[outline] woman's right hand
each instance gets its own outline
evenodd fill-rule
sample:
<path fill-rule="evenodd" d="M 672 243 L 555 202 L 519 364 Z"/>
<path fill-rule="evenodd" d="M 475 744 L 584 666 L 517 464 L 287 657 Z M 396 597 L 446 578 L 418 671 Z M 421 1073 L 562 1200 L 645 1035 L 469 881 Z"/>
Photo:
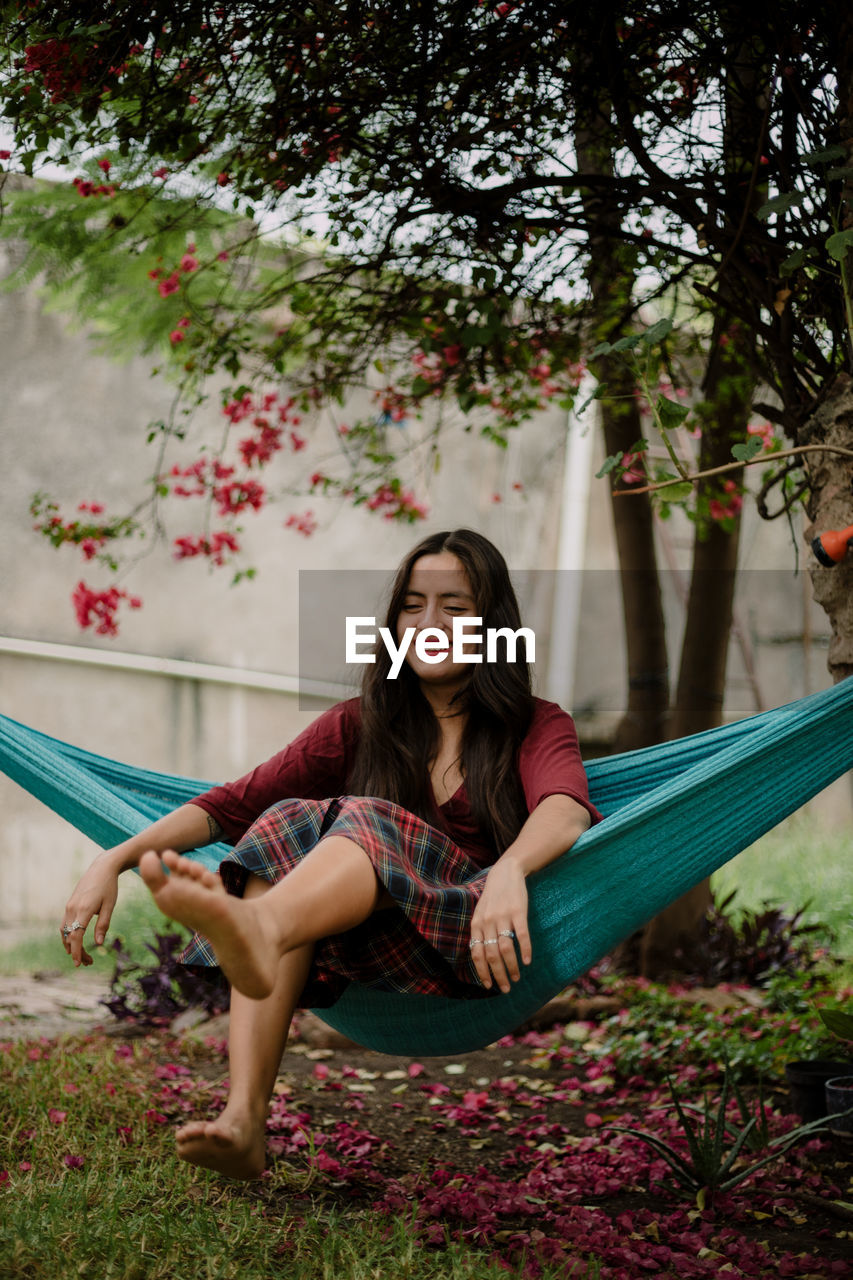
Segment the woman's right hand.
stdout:
<path fill-rule="evenodd" d="M 84 946 L 84 936 L 91 920 L 98 917 L 94 937 L 96 945 L 102 945 L 105 939 L 118 893 L 118 869 L 110 851 L 106 851 L 95 859 L 76 886 L 65 907 L 62 924 L 62 939 L 65 950 L 71 956 L 76 967 L 93 964 L 93 959 Z M 73 930 L 66 932 L 74 924 Z"/>
<path fill-rule="evenodd" d="M 180 852 L 207 844 L 220 837 L 221 831 L 204 809 L 190 802 L 168 814 L 119 845 L 98 855 L 78 883 L 66 905 L 62 921 L 62 940 L 66 951 L 72 958 L 76 967 L 94 963 L 83 944 L 85 933 L 92 919 L 97 916 L 94 938 L 96 945 L 103 945 L 117 898 L 119 873 L 137 866 L 142 853 L 149 849 L 160 851 L 171 847 Z M 78 926 L 68 933 L 72 925 Z"/>

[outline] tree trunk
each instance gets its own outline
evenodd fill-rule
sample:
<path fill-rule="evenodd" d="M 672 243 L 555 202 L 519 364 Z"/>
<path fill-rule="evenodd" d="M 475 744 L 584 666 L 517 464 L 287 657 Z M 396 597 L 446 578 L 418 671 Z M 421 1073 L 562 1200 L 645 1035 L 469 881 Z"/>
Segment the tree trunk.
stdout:
<path fill-rule="evenodd" d="M 695 541 L 677 688 L 670 727 L 671 737 L 680 737 L 718 726 L 722 720 L 728 653 L 736 585 L 740 521 L 735 514 L 728 530 L 712 519 L 699 528 Z M 707 406 L 700 460 L 701 470 L 730 462 L 732 445 L 744 437 L 750 414 L 753 383 L 744 373 L 745 365 L 736 330 L 725 330 L 725 319 L 718 318 L 714 331 L 713 346 L 704 388 Z M 640 948 L 640 971 L 645 977 L 659 977 L 679 967 L 679 959 L 692 951 L 702 922 L 713 902 L 709 878 L 704 880 L 658 915 L 644 930 Z M 719 481 L 702 481 L 699 486 L 698 505 L 700 513 L 721 490 Z"/>
<path fill-rule="evenodd" d="M 653 509 L 648 495 L 613 498 L 615 482 L 611 482 L 611 505 L 619 565 L 628 683 L 626 707 L 615 734 L 613 750 L 626 751 L 660 742 L 665 735 L 670 693 L 665 623 L 653 525 Z M 594 343 L 622 336 L 618 328 L 630 311 L 636 268 L 631 250 L 619 240 L 620 215 L 610 202 L 588 191 L 583 198 L 589 225 L 590 328 Z M 628 453 L 644 433 L 633 378 L 621 355 L 609 355 L 593 361 L 592 372 L 608 391 L 600 406 L 606 454 Z M 590 175 L 609 176 L 613 173 L 613 135 L 609 104 L 601 100 L 591 118 L 575 129 L 579 171 Z"/>
<path fill-rule="evenodd" d="M 833 568 L 823 567 L 814 559 L 811 570 L 814 597 L 828 615 L 832 633 L 828 655 L 828 668 L 835 682 L 853 675 L 853 553 L 849 553 Z M 844 529 L 853 523 L 853 459 L 831 454 L 817 454 L 810 472 L 810 493 L 807 509 L 811 524 L 806 531 L 807 541 L 828 530 Z M 846 374 L 840 374 L 825 400 L 804 426 L 801 443 L 827 443 L 853 451 L 853 380 Z"/>
<path fill-rule="evenodd" d="M 697 496 L 698 520 L 677 687 L 670 728 L 673 738 L 713 728 L 721 724 L 737 571 L 740 519 L 735 512 L 723 524 L 709 517 L 708 503 L 727 497 L 719 479 L 700 481 Z M 730 244 L 735 249 L 748 205 L 755 207 L 762 196 L 750 180 L 763 134 L 763 111 L 770 71 L 756 62 L 749 44 L 742 44 L 742 14 L 724 7 L 720 11 L 721 24 L 731 37 L 731 57 L 724 98 L 724 212 Z M 732 445 L 745 439 L 755 386 L 745 333 L 727 312 L 726 301 L 733 293 L 732 274 L 738 271 L 737 254 L 729 254 L 720 270 L 718 296 L 723 302 L 716 311 L 703 393 L 700 470 L 732 462 Z M 648 977 L 659 977 L 679 966 L 680 957 L 690 954 L 713 899 L 708 878 L 666 909 L 644 929 L 640 951 L 641 973 Z"/>
<path fill-rule="evenodd" d="M 613 751 L 622 752 L 658 743 L 665 735 L 670 699 L 665 623 L 654 536 L 652 507 L 646 495 L 615 498 L 611 484 L 611 505 L 619 563 L 622 607 L 627 657 L 628 689 L 626 707 L 614 737 Z M 608 455 L 627 452 L 642 437 L 642 425 L 631 378 L 616 356 L 602 361 L 597 373 L 618 396 L 627 398 L 602 405 L 602 426 Z"/>
<path fill-rule="evenodd" d="M 840 374 L 824 400 L 799 433 L 801 443 L 826 443 L 853 450 L 853 382 L 848 371 L 853 370 L 853 251 L 849 250 L 840 266 L 841 287 L 844 291 L 848 326 L 846 347 L 848 372 Z M 821 567 L 815 560 L 811 572 L 814 596 L 828 616 L 832 632 L 827 665 L 835 682 L 853 675 L 853 554 L 849 553 L 835 568 Z M 809 541 L 816 535 L 832 529 L 844 529 L 853 523 L 853 461 L 837 455 L 816 455 L 819 461 L 810 467 L 810 494 L 806 509 L 812 523 L 805 533 Z M 853 227 L 853 50 L 853 12 L 847 5 L 839 16 L 838 46 L 839 136 L 847 151 L 847 172 L 842 191 L 842 229 Z"/>

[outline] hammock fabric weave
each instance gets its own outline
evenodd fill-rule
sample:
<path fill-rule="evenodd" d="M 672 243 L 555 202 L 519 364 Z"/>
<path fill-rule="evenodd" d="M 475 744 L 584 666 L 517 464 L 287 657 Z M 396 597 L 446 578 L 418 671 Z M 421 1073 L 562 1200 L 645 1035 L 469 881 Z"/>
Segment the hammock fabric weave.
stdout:
<path fill-rule="evenodd" d="M 592 799 L 606 818 L 582 836 L 570 851 L 529 880 L 533 962 L 508 994 L 471 1000 L 386 993 L 351 984 L 333 1008 L 316 1011 L 323 1020 L 360 1044 L 389 1053 L 423 1056 L 461 1053 L 486 1045 L 515 1029 L 622 940 L 853 766 L 853 677 L 819 693 L 741 721 L 683 739 L 586 763 Z M 133 768 L 74 747 L 0 716 L 0 769 L 104 848 L 112 846 L 209 787 L 209 783 Z M 190 855 L 214 869 L 229 847 L 211 845 Z"/>

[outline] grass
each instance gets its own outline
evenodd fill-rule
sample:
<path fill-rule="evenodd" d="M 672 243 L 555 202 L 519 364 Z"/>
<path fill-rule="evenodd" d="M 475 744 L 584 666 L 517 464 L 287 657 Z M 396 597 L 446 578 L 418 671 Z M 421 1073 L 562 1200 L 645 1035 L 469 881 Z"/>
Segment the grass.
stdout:
<path fill-rule="evenodd" d="M 147 955 L 145 947 L 164 926 L 163 918 L 138 876 L 132 874 L 122 877 L 118 902 L 114 912 L 104 948 L 86 948 L 94 957 L 94 965 L 87 971 L 110 978 L 113 967 L 113 958 L 109 944 L 119 936 L 134 959 L 141 959 Z M 0 945 L 0 973 L 52 971 L 73 971 L 59 941 L 58 930 L 45 928 L 34 928 L 32 936 L 5 948 Z M 169 925 L 170 931 L 181 931 L 179 925 Z M 87 936 L 91 941 L 92 931 L 90 926 Z"/>
<path fill-rule="evenodd" d="M 292 1280 L 414 1280 L 505 1280 L 506 1270 L 486 1254 L 451 1243 L 435 1249 L 424 1248 L 406 1214 L 382 1217 L 362 1203 L 343 1214 L 329 1206 L 312 1207 L 302 1194 L 293 1212 L 282 1212 L 282 1199 L 292 1202 L 300 1191 L 287 1169 L 248 1189 L 178 1161 L 174 1154 L 173 1122 L 181 1113 L 185 1098 L 197 1105 L 206 1086 L 186 1077 L 165 1099 L 155 1076 L 156 1059 L 139 1040 L 130 1045 L 97 1036 L 46 1043 L 3 1045 L 0 1054 L 0 1113 L 6 1118 L 0 1138 L 0 1277 L 35 1280 L 72 1272 L 108 1280 L 220 1280 L 267 1280 L 276 1275 Z M 580 1280 L 591 1280 L 597 1270 L 579 1259 L 574 1275 Z"/>
<path fill-rule="evenodd" d="M 800 813 L 789 819 L 732 860 L 712 877 L 712 885 L 718 900 L 736 889 L 735 909 L 758 909 L 766 902 L 783 905 L 791 912 L 807 905 L 804 922 L 825 924 L 834 934 L 833 955 L 853 962 L 853 878 L 850 873 L 850 833 L 839 830 L 821 829 Z"/>

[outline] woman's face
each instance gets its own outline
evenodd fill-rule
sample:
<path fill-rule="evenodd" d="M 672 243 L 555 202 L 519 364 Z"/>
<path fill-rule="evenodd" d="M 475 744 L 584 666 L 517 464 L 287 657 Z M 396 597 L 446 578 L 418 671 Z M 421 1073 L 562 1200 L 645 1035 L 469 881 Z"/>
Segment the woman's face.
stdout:
<path fill-rule="evenodd" d="M 468 618 L 478 616 L 477 606 L 467 573 L 461 561 L 452 553 L 445 551 L 420 557 L 413 566 L 397 623 L 396 638 L 399 646 L 407 629 L 414 628 L 405 661 L 422 682 L 431 685 L 459 685 L 467 681 L 473 670 L 472 663 L 454 662 L 452 656 L 453 618 Z M 423 653 L 436 660 L 429 662 L 415 652 L 418 636 L 426 632 L 420 642 Z M 469 642 L 465 646 L 465 653 L 478 654 L 482 648 Z M 469 626 L 467 631 L 475 633 L 482 628 Z"/>

